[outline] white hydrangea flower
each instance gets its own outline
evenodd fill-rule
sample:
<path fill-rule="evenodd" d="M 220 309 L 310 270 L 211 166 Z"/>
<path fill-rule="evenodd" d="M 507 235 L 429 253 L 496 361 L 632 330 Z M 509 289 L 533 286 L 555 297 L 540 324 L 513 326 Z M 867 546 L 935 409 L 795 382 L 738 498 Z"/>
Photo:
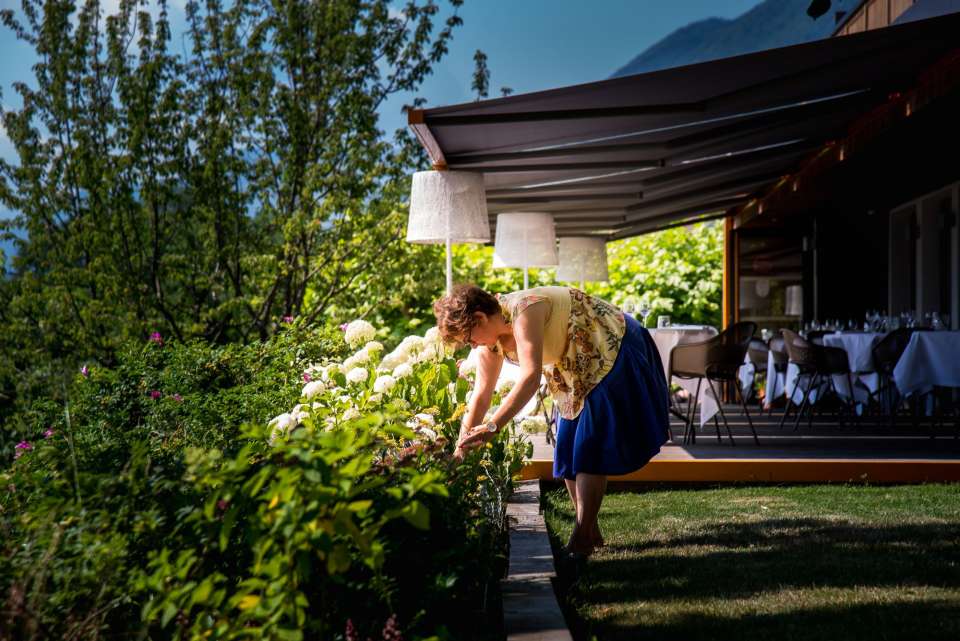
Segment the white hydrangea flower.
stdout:
<path fill-rule="evenodd" d="M 325 385 L 321 380 L 316 380 L 308 383 L 304 386 L 301 393 L 301 397 L 309 400 L 310 399 L 322 393 L 327 389 Z"/>
<path fill-rule="evenodd" d="M 458 369 L 459 375 L 465 378 L 476 373 L 477 367 L 476 362 L 468 359 L 464 359 L 460 364 Z"/>
<path fill-rule="evenodd" d="M 351 404 L 353 400 L 352 396 L 345 394 L 343 394 L 338 397 L 338 401 L 342 403 Z"/>
<path fill-rule="evenodd" d="M 403 353 L 409 355 L 417 352 L 424 347 L 424 339 L 415 335 L 411 335 L 404 338 L 398 348 Z"/>
<path fill-rule="evenodd" d="M 353 369 L 359 365 L 359 364 L 354 354 L 343 361 L 341 371 L 345 374 Z"/>
<path fill-rule="evenodd" d="M 305 418 L 309 415 L 309 411 L 306 405 L 302 404 L 298 404 L 291 410 L 290 415 L 299 423 Z"/>
<path fill-rule="evenodd" d="M 381 375 L 374 382 L 373 388 L 376 393 L 384 393 L 388 392 L 396 386 L 397 381 L 392 375 Z"/>
<path fill-rule="evenodd" d="M 330 381 L 334 375 L 340 372 L 339 364 L 335 363 L 328 363 L 322 370 L 321 376 L 322 380 L 326 381 Z"/>
<path fill-rule="evenodd" d="M 429 428 L 425 427 L 420 427 L 417 431 L 420 435 L 424 436 L 431 441 L 435 441 L 437 438 L 437 433 L 433 430 Z"/>
<path fill-rule="evenodd" d="M 496 387 L 496 391 L 502 395 L 508 394 L 511 391 L 515 384 L 513 380 L 506 378 L 501 378 L 497 383 Z"/>
<path fill-rule="evenodd" d="M 364 347 L 363 350 L 371 354 L 383 352 L 385 348 L 383 344 L 377 341 L 368 341 Z"/>
<path fill-rule="evenodd" d="M 347 381 L 354 384 L 360 384 L 367 380 L 369 373 L 366 369 L 357 367 L 347 372 L 346 377 Z"/>
<path fill-rule="evenodd" d="M 376 331 L 374 327 L 369 322 L 362 320 L 356 320 L 349 323 L 346 328 L 344 336 L 347 343 L 353 348 L 370 341 L 375 337 Z"/>
<path fill-rule="evenodd" d="M 358 419 L 361 415 L 359 411 L 355 408 L 351 407 L 344 411 L 342 418 L 343 421 L 349 421 Z"/>
<path fill-rule="evenodd" d="M 349 359 L 354 367 L 355 366 L 369 363 L 371 359 L 371 353 L 366 350 L 362 348 L 352 355 Z"/>
<path fill-rule="evenodd" d="M 428 343 L 434 343 L 441 342 L 442 340 L 439 329 L 436 327 L 432 327 L 428 329 L 424 336 L 424 341 Z"/>
<path fill-rule="evenodd" d="M 379 405 L 383 399 L 383 395 L 379 393 L 371 394 L 368 400 L 368 404 L 375 405 Z"/>
<path fill-rule="evenodd" d="M 433 415 L 428 413 L 417 413 L 412 419 L 417 422 L 418 425 L 426 425 L 431 427 L 435 426 L 435 419 Z"/>
<path fill-rule="evenodd" d="M 268 423 L 268 427 L 272 427 L 272 431 L 269 439 L 271 443 L 275 442 L 277 438 L 283 436 L 298 425 L 298 420 L 289 413 L 284 413 L 275 417 Z"/>
<path fill-rule="evenodd" d="M 408 363 L 404 362 L 395 367 L 392 374 L 395 379 L 400 379 L 404 378 L 413 374 L 413 370 L 412 366 Z"/>
<path fill-rule="evenodd" d="M 395 351 L 383 357 L 378 368 L 387 371 L 389 371 L 395 368 L 407 359 L 402 358 L 400 354 Z"/>

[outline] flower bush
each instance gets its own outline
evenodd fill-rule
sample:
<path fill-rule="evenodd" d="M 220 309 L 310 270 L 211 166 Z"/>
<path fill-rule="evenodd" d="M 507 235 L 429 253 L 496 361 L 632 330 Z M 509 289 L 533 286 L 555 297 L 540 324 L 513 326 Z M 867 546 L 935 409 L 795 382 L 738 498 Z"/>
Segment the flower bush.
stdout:
<path fill-rule="evenodd" d="M 43 416 L 50 436 L 32 438 L 0 478 L 7 491 L 0 500 L 0 581 L 4 602 L 1 623 L 17 638 L 286 639 L 487 638 L 477 613 L 495 615 L 489 593 L 505 564 L 504 503 L 529 447 L 516 430 L 503 430 L 489 446 L 471 452 L 461 464 L 451 458 L 470 382 L 459 374 L 452 352 L 434 332 L 404 339 L 387 355 L 363 327 L 349 334 L 355 353 L 343 352 L 348 335 L 309 337 L 293 323 L 289 333 L 247 353 L 229 349 L 207 353 L 200 347 L 151 339 L 111 370 L 94 365 L 74 383 L 71 404 L 59 419 Z M 247 371 L 266 371 L 232 386 L 224 370 L 238 376 Z M 202 392 L 183 383 L 205 378 Z M 274 388 L 260 387 L 272 377 Z"/>

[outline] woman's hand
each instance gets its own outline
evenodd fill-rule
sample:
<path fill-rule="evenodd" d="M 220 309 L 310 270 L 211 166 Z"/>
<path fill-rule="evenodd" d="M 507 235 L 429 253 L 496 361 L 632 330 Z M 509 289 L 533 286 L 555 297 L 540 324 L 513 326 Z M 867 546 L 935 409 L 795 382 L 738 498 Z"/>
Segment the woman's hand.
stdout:
<path fill-rule="evenodd" d="M 468 450 L 481 446 L 491 439 L 495 435 L 484 426 L 482 425 L 465 430 L 462 429 L 454 455 L 457 460 L 462 460 Z"/>

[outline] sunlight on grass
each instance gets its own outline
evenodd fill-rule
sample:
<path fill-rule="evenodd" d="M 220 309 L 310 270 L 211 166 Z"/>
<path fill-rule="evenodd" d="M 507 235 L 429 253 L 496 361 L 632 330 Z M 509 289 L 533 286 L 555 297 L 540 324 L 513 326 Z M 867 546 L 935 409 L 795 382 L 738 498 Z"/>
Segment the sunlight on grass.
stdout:
<path fill-rule="evenodd" d="M 605 501 L 600 520 L 607 543 L 588 563 L 582 575 L 575 579 L 561 569 L 560 585 L 567 605 L 576 611 L 574 631 L 584 639 L 593 634 L 602 640 L 657 638 L 697 639 L 748 638 L 943 639 L 960 637 L 960 486 L 953 485 L 875 486 L 748 487 L 611 493 Z M 558 490 L 545 493 L 547 523 L 555 544 L 568 537 L 572 516 L 566 496 Z"/>

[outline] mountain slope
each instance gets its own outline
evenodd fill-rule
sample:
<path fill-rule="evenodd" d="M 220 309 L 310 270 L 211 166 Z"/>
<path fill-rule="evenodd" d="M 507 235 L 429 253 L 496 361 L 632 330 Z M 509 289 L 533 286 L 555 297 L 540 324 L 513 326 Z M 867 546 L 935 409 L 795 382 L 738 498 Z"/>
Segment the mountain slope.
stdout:
<path fill-rule="evenodd" d="M 673 32 L 641 53 L 614 73 L 613 77 L 630 75 L 801 43 L 832 36 L 835 26 L 835 12 L 840 11 L 848 12 L 859 4 L 859 0 L 833 0 L 831 10 L 816 20 L 811 19 L 805 12 L 811 0 L 765 0 L 757 6 L 735 19 L 710 18 L 692 23 Z"/>

